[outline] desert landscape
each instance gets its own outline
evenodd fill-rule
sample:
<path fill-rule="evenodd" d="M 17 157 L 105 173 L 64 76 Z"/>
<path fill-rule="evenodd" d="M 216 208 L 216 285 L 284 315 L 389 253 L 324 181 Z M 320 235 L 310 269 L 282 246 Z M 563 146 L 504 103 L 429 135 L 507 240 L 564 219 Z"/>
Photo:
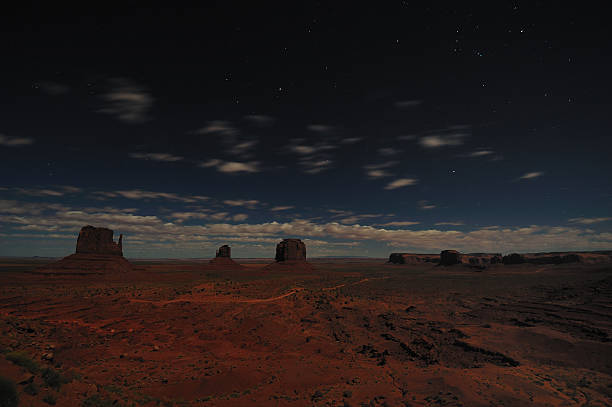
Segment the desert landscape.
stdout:
<path fill-rule="evenodd" d="M 490 264 L 484 267 L 467 262 L 446 266 L 430 262 L 395 264 L 383 259 L 306 259 L 304 243 L 294 238 L 279 243 L 275 259 L 231 259 L 230 247 L 220 247 L 214 260 L 156 260 L 127 262 L 112 244 L 84 244 L 80 236 L 77 251 L 82 273 L 66 267 L 66 260 L 4 258 L 1 266 L 0 283 L 0 375 L 16 383 L 20 405 L 27 406 L 412 406 L 570 405 L 607 406 L 612 402 L 612 268 L 608 261 L 554 264 Z M 122 259 L 115 271 L 91 267 L 91 262 L 106 264 L 111 256 Z M 116 251 L 101 261 L 96 250 Z M 132 267 L 125 272 L 123 260 Z M 609 256 L 601 253 L 583 256 Z"/>

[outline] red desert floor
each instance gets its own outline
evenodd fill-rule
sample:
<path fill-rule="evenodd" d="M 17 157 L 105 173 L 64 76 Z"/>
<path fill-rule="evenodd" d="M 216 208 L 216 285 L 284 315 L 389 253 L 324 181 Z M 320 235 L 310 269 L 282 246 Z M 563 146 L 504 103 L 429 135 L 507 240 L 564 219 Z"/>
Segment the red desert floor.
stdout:
<path fill-rule="evenodd" d="M 29 259 L 0 263 L 0 375 L 15 381 L 22 406 L 136 406 L 586 406 L 612 406 L 612 265 L 496 266 L 480 271 L 458 265 L 453 267 L 386 265 L 381 261 L 312 263 L 313 268 L 264 268 L 265 264 L 245 263 L 240 270 L 221 270 L 201 261 L 139 262 L 134 273 L 103 275 L 43 275 L 31 273 L 37 265 Z"/>

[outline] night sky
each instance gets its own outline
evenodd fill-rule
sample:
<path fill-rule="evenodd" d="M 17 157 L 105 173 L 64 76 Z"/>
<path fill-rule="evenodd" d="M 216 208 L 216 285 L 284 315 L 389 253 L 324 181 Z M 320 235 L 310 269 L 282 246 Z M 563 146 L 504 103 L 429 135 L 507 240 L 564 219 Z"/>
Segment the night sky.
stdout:
<path fill-rule="evenodd" d="M 198 9 L 158 8 L 75 8 L 60 10 L 55 2 L 4 11 L 0 18 L 2 69 L 0 79 L 0 256 L 62 256 L 73 252 L 79 229 L 86 224 L 109 227 L 123 234 L 126 257 L 211 257 L 220 244 L 231 244 L 234 257 L 273 257 L 275 243 L 288 236 L 305 240 L 309 256 L 386 256 L 393 251 L 437 252 L 442 249 L 492 252 L 612 249 L 611 33 L 608 14 L 585 3 L 528 1 L 462 2 L 222 2 Z"/>

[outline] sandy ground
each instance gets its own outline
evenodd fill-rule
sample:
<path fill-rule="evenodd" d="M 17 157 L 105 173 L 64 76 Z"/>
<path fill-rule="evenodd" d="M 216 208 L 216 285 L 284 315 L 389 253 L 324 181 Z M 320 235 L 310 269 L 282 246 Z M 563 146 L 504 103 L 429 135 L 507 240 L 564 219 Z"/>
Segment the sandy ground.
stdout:
<path fill-rule="evenodd" d="M 555 266 L 496 266 L 480 272 L 466 267 L 402 266 L 385 265 L 378 261 L 313 263 L 314 270 L 261 268 L 265 265 L 246 261 L 243 270 L 215 270 L 204 262 L 141 262 L 134 273 L 102 276 L 40 275 L 30 273 L 41 261 L 13 260 L 0 264 L 0 374 L 16 383 L 22 406 L 46 406 L 54 401 L 59 406 L 555 406 L 612 406 L 612 266 L 559 265 Z M 15 354 L 32 359 L 35 367 L 16 359 Z"/>

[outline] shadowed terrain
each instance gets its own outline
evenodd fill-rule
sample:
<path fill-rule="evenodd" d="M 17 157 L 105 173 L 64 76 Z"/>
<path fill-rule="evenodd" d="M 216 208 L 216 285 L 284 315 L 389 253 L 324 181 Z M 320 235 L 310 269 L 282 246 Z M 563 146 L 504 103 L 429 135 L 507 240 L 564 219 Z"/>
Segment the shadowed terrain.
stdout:
<path fill-rule="evenodd" d="M 133 272 L 98 275 L 49 275 L 32 273 L 44 260 L 11 259 L 0 264 L 0 375 L 15 381 L 23 406 L 47 406 L 49 396 L 60 406 L 102 405 L 143 406 L 234 406 L 257 405 L 286 406 L 402 406 L 579 405 L 602 406 L 612 404 L 612 266 L 584 264 L 492 266 L 481 272 L 465 266 L 387 265 L 384 260 L 314 261 L 307 267 L 263 267 L 268 263 L 236 260 L 241 269 L 218 268 L 206 261 L 133 261 Z"/>

